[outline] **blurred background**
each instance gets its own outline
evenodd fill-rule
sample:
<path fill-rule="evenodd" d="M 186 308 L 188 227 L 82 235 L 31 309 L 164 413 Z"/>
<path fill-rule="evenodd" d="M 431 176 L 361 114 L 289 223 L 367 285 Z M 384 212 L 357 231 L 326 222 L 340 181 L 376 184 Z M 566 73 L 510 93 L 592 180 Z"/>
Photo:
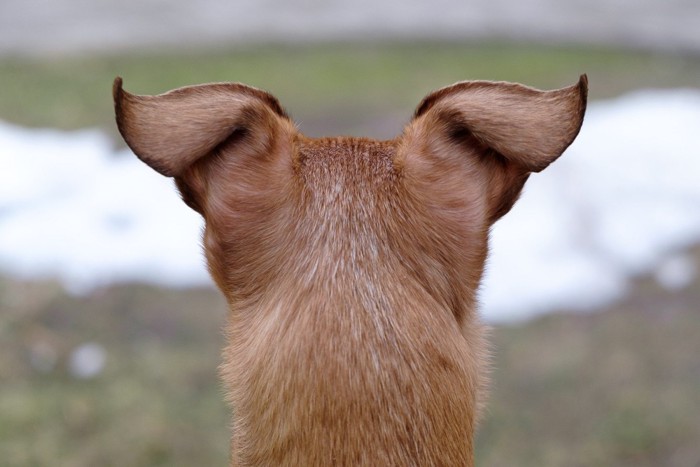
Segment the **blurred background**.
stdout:
<path fill-rule="evenodd" d="M 111 83 L 118 74 L 132 93 L 155 94 L 183 85 L 215 81 L 240 81 L 275 93 L 308 136 L 347 134 L 389 139 L 399 133 L 422 97 L 433 89 L 466 79 L 509 80 L 541 88 L 565 87 L 587 72 L 590 82 L 590 107 L 580 137 L 550 169 L 531 178 L 521 202 L 492 230 L 492 253 L 481 293 L 483 318 L 493 325 L 493 378 L 490 403 L 478 433 L 477 464 L 488 466 L 700 466 L 700 69 L 700 2 L 685 0 L 570 0 L 410 1 L 270 0 L 225 1 L 3 0 L 0 4 L 0 466 L 156 466 L 226 465 L 229 415 L 216 374 L 226 305 L 207 277 L 199 247 L 200 219 L 180 202 L 172 184 L 137 161 L 119 139 L 113 121 Z"/>

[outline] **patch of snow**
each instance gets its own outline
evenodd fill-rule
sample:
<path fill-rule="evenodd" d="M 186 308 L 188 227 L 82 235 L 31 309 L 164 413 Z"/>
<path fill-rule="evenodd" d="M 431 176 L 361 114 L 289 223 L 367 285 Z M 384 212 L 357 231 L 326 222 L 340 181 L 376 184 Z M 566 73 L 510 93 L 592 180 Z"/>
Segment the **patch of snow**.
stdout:
<path fill-rule="evenodd" d="M 118 281 L 146 281 L 166 285 L 180 286 L 209 283 L 198 242 L 202 223 L 198 215 L 183 205 L 171 181 L 148 169 L 128 151 L 114 152 L 108 137 L 93 131 L 68 133 L 40 130 L 27 130 L 3 124 L 0 128 L 0 215 L 0 268 L 21 278 L 60 277 L 70 291 L 81 292 L 102 284 Z"/>
<path fill-rule="evenodd" d="M 103 346 L 93 342 L 89 342 L 76 347 L 71 353 L 69 358 L 68 365 L 71 375 L 79 379 L 90 379 L 96 377 L 103 371 L 106 361 L 106 352 Z"/>

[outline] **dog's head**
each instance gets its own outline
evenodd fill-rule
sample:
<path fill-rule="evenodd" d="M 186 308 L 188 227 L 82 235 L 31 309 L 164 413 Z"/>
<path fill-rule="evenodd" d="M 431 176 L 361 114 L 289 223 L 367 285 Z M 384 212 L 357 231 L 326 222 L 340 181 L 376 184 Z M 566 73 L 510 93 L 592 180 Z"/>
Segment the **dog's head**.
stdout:
<path fill-rule="evenodd" d="M 124 91 L 119 77 L 113 85 L 118 129 L 137 156 L 161 174 L 174 178 L 185 202 L 205 218 L 204 244 L 211 273 L 229 300 L 260 296 L 273 286 L 328 287 L 339 281 L 367 282 L 360 289 L 380 289 L 391 282 L 418 286 L 458 314 L 480 281 L 489 227 L 512 207 L 530 173 L 541 171 L 561 155 L 579 133 L 586 106 L 587 80 L 584 74 L 576 85 L 553 91 L 541 91 L 513 83 L 476 81 L 463 82 L 438 90 L 423 99 L 402 135 L 391 141 L 344 138 L 309 139 L 301 135 L 275 96 L 241 84 L 213 84 L 185 87 L 158 96 L 137 96 Z M 376 290 L 376 299 L 386 291 Z"/>

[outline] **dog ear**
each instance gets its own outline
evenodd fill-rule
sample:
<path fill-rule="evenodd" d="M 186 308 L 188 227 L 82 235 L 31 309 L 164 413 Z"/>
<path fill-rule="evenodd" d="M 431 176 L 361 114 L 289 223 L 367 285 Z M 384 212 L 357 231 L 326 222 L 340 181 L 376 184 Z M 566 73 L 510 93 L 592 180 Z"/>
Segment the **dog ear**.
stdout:
<path fill-rule="evenodd" d="M 419 105 L 412 120 L 405 130 L 395 159 L 423 196 L 433 197 L 434 205 L 453 206 L 471 198 L 472 214 L 462 213 L 462 217 L 477 215 L 477 211 L 485 213 L 487 222 L 492 223 L 508 212 L 516 201 L 530 173 L 541 171 L 561 155 L 572 142 L 580 130 L 585 112 L 587 95 L 587 77 L 582 75 L 578 83 L 570 87 L 552 91 L 542 91 L 512 83 L 477 81 L 458 83 L 429 94 Z"/>
<path fill-rule="evenodd" d="M 114 80 L 113 93 L 117 125 L 125 141 L 138 157 L 151 167 L 165 176 L 178 177 L 194 162 L 204 156 L 213 152 L 224 143 L 246 144 L 246 151 L 269 148 L 275 136 L 275 129 L 284 120 L 290 119 L 275 97 L 263 91 L 237 83 L 210 84 L 184 87 L 157 96 L 141 96 L 128 93 L 122 87 L 122 81 L 119 77 Z"/>
<path fill-rule="evenodd" d="M 586 107 L 588 83 L 586 75 L 582 75 L 578 83 L 572 86 L 552 91 L 541 91 L 518 84 L 502 82 L 474 81 L 461 82 L 434 92 L 424 98 L 417 108 L 412 122 L 425 130 L 418 133 L 425 136 L 440 131 L 447 132 L 446 136 L 456 143 L 462 138 L 472 138 L 503 156 L 506 160 L 529 172 L 539 172 L 559 157 L 573 141 L 581 128 Z"/>

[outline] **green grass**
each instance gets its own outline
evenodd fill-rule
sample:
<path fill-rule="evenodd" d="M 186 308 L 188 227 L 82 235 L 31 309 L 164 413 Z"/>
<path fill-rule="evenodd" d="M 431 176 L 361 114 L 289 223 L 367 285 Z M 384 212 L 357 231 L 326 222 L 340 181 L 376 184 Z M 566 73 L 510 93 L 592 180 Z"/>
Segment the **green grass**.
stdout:
<path fill-rule="evenodd" d="M 487 79 L 517 81 L 543 88 L 559 87 L 574 82 L 580 73 L 589 73 L 592 100 L 608 97 L 641 87 L 697 86 L 700 81 L 700 60 L 675 56 L 597 48 L 547 47 L 529 45 L 436 43 L 382 44 L 361 43 L 311 46 L 262 46 L 225 50 L 169 52 L 145 52 L 139 55 L 68 58 L 41 61 L 17 59 L 0 59 L 0 81 L 4 89 L 0 96 L 0 118 L 25 125 L 58 127 L 67 129 L 96 126 L 112 130 L 111 83 L 116 75 L 124 76 L 126 89 L 139 93 L 157 93 L 183 85 L 215 81 L 239 81 L 274 92 L 300 122 L 303 130 L 311 132 L 366 132 L 386 136 L 397 130 L 423 96 L 431 90 L 465 79 Z M 376 128 L 388 118 L 391 122 L 387 128 Z"/>
<path fill-rule="evenodd" d="M 225 407 L 216 372 L 222 340 L 220 330 L 224 309 L 223 300 L 212 290 L 168 291 L 136 285 L 104 290 L 82 298 L 68 296 L 57 285 L 44 283 L 25 284 L 4 280 L 0 282 L 0 390 L 0 466 L 169 466 L 224 465 L 227 459 L 229 410 Z M 77 380 L 69 371 L 68 360 L 72 349 L 86 342 L 97 342 L 107 350 L 106 370 L 96 379 Z M 55 356 L 55 363 L 42 366 L 31 362 L 52 360 Z"/>
<path fill-rule="evenodd" d="M 700 312 L 700 280 L 681 293 L 670 293 L 661 289 L 650 279 L 637 281 L 629 299 L 593 314 L 547 316 L 523 325 L 496 329 L 494 343 L 497 369 L 487 418 L 479 434 L 478 442 L 481 465 L 500 466 L 697 466 L 700 462 L 700 367 Z"/>

